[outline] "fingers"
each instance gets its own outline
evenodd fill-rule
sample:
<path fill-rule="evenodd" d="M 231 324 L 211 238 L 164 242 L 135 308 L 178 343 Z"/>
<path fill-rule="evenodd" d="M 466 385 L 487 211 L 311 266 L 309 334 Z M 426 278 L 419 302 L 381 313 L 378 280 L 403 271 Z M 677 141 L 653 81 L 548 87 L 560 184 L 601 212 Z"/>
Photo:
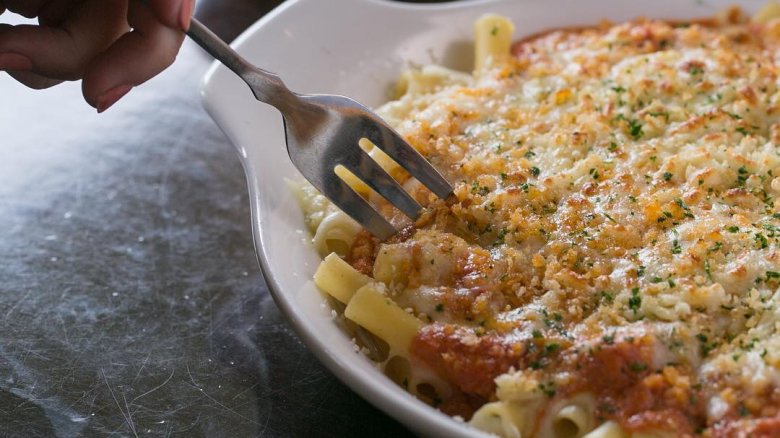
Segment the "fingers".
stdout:
<path fill-rule="evenodd" d="M 149 0 L 147 3 L 157 17 L 160 23 L 171 28 L 177 28 L 185 31 L 189 29 L 189 24 L 194 8 L 194 0 Z"/>
<path fill-rule="evenodd" d="M 185 36 L 178 27 L 172 28 L 162 23 L 154 10 L 136 0 L 131 0 L 128 12 L 128 22 L 134 31 L 125 34 L 89 64 L 85 72 L 82 84 L 82 90 L 86 101 L 101 112 L 112 105 L 132 88 L 148 80 L 169 66 L 174 60 Z"/>
<path fill-rule="evenodd" d="M 24 16 L 28 18 L 33 18 L 37 16 L 39 11 L 48 0 L 3 0 L 4 6 L 10 11 Z"/>
<path fill-rule="evenodd" d="M 10 71 L 7 73 L 19 82 L 32 89 L 43 89 L 51 87 L 62 82 L 62 80 L 54 79 L 28 71 Z"/>
<path fill-rule="evenodd" d="M 2 58 L 27 58 L 32 66 L 28 70 L 36 74 L 59 80 L 76 80 L 83 76 L 85 66 L 96 54 L 101 52 L 128 28 L 125 18 L 126 12 L 124 3 L 116 0 L 91 0 L 92 4 L 98 2 L 102 7 L 87 7 L 90 0 L 80 3 L 72 18 L 58 27 L 26 25 L 13 26 L 0 24 L 0 70 L 19 70 L 18 64 L 10 65 Z"/>
<path fill-rule="evenodd" d="M 78 79 L 81 73 L 79 62 L 80 57 L 73 53 L 73 40 L 64 30 L 57 28 L 46 28 L 30 25 L 20 25 L 16 26 L 0 25 L 0 69 L 7 70 L 22 71 L 35 70 L 36 73 L 60 79 Z"/>
<path fill-rule="evenodd" d="M 14 26 L 0 24 L 0 71 L 5 70 L 20 82 L 32 88 L 45 88 L 65 80 L 83 79 L 82 88 L 86 101 L 103 112 L 133 87 L 146 81 L 168 67 L 174 60 L 184 38 L 183 29 L 188 29 L 194 6 L 194 0 L 142 0 L 106 0 L 0 0 L 0 14 L 6 9 L 30 17 L 37 17 L 41 26 L 24 25 Z"/>
<path fill-rule="evenodd" d="M 69 16 L 75 10 L 73 0 L 49 0 L 46 4 L 41 7 L 37 15 L 39 24 L 50 26 L 60 26 Z"/>

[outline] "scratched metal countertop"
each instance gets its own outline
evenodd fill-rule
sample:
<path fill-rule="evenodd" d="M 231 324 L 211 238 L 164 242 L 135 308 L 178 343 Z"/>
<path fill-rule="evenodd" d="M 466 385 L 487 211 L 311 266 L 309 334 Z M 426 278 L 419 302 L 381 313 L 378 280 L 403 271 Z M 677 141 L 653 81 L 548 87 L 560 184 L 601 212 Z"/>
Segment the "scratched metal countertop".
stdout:
<path fill-rule="evenodd" d="M 271 300 L 257 265 L 251 239 L 249 206 L 244 175 L 233 147 L 201 108 L 197 85 L 212 60 L 187 40 L 174 66 L 131 94 L 100 116 L 80 98 L 80 84 L 72 83 L 37 92 L 24 88 L 0 72 L 0 437 L 144 436 L 403 436 L 410 432 L 354 394 L 321 365 L 296 337 Z M 202 0 L 196 15 L 226 39 L 231 39 L 278 2 L 242 0 Z"/>

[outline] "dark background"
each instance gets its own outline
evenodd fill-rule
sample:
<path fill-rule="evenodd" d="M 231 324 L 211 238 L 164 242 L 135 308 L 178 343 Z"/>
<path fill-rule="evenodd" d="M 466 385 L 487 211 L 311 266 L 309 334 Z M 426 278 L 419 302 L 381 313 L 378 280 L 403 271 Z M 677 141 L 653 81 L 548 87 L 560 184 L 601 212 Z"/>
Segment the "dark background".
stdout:
<path fill-rule="evenodd" d="M 79 83 L 64 84 L 46 91 L 30 91 L 0 72 L 0 437 L 70 436 L 404 436 L 410 432 L 358 397 L 326 370 L 298 340 L 271 300 L 258 268 L 252 244 L 246 182 L 234 149 L 200 106 L 197 85 L 212 60 L 187 40 L 174 66 L 137 89 L 101 116 L 81 100 Z M 201 0 L 195 15 L 228 41 L 280 2 L 240 0 Z"/>

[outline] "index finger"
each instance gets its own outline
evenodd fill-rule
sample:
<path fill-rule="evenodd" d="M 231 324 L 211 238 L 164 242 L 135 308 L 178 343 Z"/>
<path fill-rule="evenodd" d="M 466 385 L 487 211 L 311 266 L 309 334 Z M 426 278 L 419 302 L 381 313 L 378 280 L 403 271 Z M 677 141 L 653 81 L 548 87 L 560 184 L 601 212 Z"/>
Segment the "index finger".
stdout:
<path fill-rule="evenodd" d="M 151 9 L 159 22 L 168 27 L 181 30 L 187 31 L 189 27 L 189 22 L 193 12 L 194 6 L 194 0 L 147 0 L 145 2 Z"/>

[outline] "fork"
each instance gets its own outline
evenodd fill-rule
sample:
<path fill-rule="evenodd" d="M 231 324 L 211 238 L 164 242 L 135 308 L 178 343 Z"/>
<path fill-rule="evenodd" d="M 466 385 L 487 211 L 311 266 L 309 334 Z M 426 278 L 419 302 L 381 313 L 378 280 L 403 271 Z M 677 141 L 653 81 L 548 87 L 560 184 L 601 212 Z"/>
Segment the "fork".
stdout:
<path fill-rule="evenodd" d="M 187 35 L 215 58 L 239 76 L 249 86 L 257 100 L 273 105 L 282 113 L 288 154 L 292 162 L 305 178 L 327 198 L 376 237 L 385 240 L 397 231 L 389 222 L 335 173 L 335 167 L 341 164 L 407 216 L 414 220 L 420 216 L 422 208 L 401 186 L 358 145 L 359 141 L 365 138 L 381 149 L 419 181 L 440 198 L 446 199 L 454 190 L 442 175 L 380 117 L 361 104 L 349 98 L 335 95 L 305 95 L 290 91 L 277 75 L 252 65 L 201 23 L 193 17 Z"/>

